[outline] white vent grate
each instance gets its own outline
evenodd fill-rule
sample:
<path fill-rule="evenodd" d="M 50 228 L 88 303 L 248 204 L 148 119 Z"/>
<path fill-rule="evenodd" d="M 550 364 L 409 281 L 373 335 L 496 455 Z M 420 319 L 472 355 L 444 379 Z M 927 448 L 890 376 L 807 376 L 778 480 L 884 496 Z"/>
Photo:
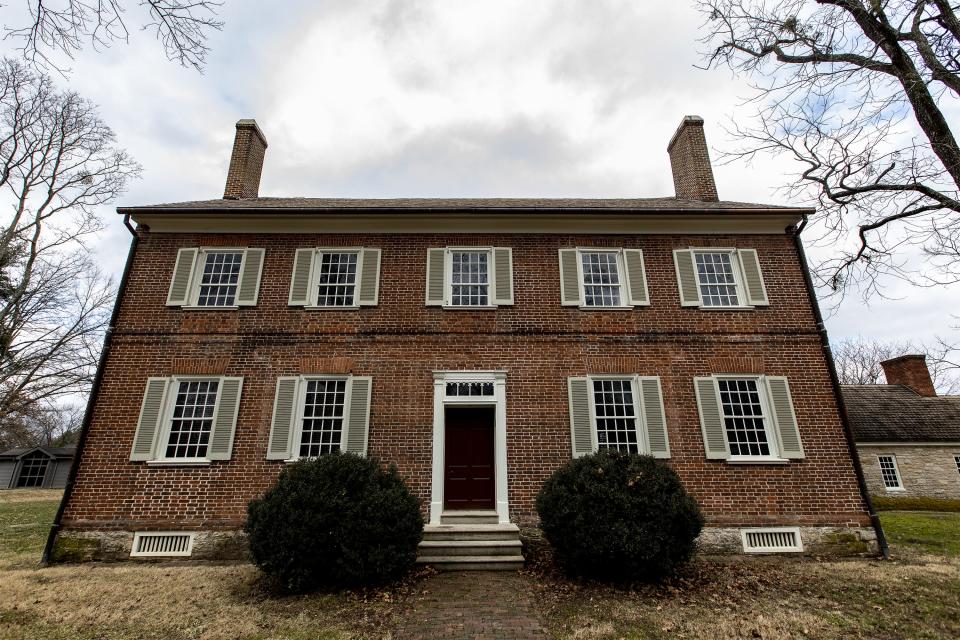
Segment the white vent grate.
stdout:
<path fill-rule="evenodd" d="M 160 533 L 135 533 L 131 557 L 182 557 L 191 555 L 194 537 L 194 533 L 170 532 Z"/>
<path fill-rule="evenodd" d="M 792 552 L 802 552 L 803 548 L 799 528 L 760 528 L 756 529 L 741 529 L 743 544 L 743 548 L 746 553 L 769 553 Z"/>

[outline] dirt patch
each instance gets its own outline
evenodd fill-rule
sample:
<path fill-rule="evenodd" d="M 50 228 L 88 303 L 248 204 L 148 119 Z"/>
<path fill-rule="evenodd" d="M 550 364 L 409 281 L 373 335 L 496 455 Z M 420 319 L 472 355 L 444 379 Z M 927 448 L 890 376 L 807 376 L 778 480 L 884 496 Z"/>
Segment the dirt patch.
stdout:
<path fill-rule="evenodd" d="M 27 502 L 52 501 L 59 502 L 63 494 L 63 489 L 12 489 L 8 490 L 0 491 L 0 504 L 9 504 Z"/>

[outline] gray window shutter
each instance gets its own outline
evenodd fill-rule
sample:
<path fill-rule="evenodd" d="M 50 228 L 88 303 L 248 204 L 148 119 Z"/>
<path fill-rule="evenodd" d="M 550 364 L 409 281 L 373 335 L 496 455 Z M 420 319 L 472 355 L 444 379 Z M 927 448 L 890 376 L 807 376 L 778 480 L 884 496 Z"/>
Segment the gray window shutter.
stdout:
<path fill-rule="evenodd" d="M 293 270 L 288 305 L 293 306 L 306 306 L 314 302 L 310 289 L 316 252 L 313 248 L 302 248 L 295 251 Z"/>
<path fill-rule="evenodd" d="M 220 377 L 216 411 L 213 420 L 208 449 L 207 458 L 211 460 L 229 460 L 231 456 L 242 388 L 243 379 L 239 377 Z"/>
<path fill-rule="evenodd" d="M 346 410 L 346 419 L 341 437 L 341 449 L 346 452 L 365 456 L 367 451 L 372 379 L 371 377 L 352 377 L 350 381 L 349 405 Z"/>
<path fill-rule="evenodd" d="M 716 382 L 713 377 L 695 377 L 694 383 L 706 454 L 707 459 L 729 459 L 729 450 Z"/>
<path fill-rule="evenodd" d="M 670 454 L 662 391 L 659 377 L 639 377 L 640 394 L 642 399 L 643 419 L 651 456 L 659 458 L 669 458 Z"/>
<path fill-rule="evenodd" d="M 247 248 L 245 252 L 242 270 L 237 290 L 236 301 L 237 306 L 254 306 L 257 302 L 265 251 L 260 248 Z"/>
<path fill-rule="evenodd" d="M 357 305 L 362 306 L 374 306 L 378 304 L 379 282 L 379 277 L 381 257 L 381 249 L 365 248 L 360 251 L 359 261 L 361 265 L 360 274 L 360 279 L 357 296 Z"/>
<path fill-rule="evenodd" d="M 574 458 L 595 452 L 595 434 L 590 409 L 590 380 L 585 377 L 570 377 L 568 381 L 569 408 L 571 425 L 572 445 L 572 454 Z"/>
<path fill-rule="evenodd" d="M 692 250 L 674 250 L 674 258 L 681 302 L 681 306 L 700 306 L 700 301 L 699 289 L 693 252 Z"/>
<path fill-rule="evenodd" d="M 628 289 L 629 303 L 634 306 L 641 306 L 649 304 L 649 300 L 646 281 L 643 254 L 641 250 L 635 249 L 624 249 L 623 253 L 626 271 Z"/>
<path fill-rule="evenodd" d="M 576 249 L 559 249 L 559 263 L 561 298 L 562 305 L 567 306 L 579 306 L 581 302 L 580 285 L 580 278 L 578 266 L 578 253 Z"/>
<path fill-rule="evenodd" d="M 444 303 L 445 291 L 445 264 L 446 250 L 443 248 L 431 248 L 427 251 L 426 274 L 426 305 L 431 306 L 442 306 Z"/>
<path fill-rule="evenodd" d="M 183 248 L 178 251 L 171 282 L 166 303 L 167 306 L 181 306 L 189 304 L 189 299 L 193 273 L 197 259 L 198 248 Z"/>
<path fill-rule="evenodd" d="M 294 422 L 297 411 L 299 377 L 280 377 L 277 381 L 273 414 L 268 444 L 267 459 L 272 460 L 287 460 L 293 458 L 293 445 L 292 440 L 295 429 Z"/>
<path fill-rule="evenodd" d="M 769 304 L 764 282 L 759 264 L 757 252 L 755 249 L 738 249 L 738 254 L 740 262 L 749 304 L 756 306 L 766 306 Z"/>
<path fill-rule="evenodd" d="M 798 426 L 787 379 L 781 376 L 766 376 L 765 380 L 771 401 L 771 407 L 774 419 L 778 432 L 780 444 L 780 454 L 782 458 L 791 459 L 801 459 L 805 457 L 800 437 Z"/>
<path fill-rule="evenodd" d="M 498 248 L 492 250 L 494 280 L 495 288 L 493 299 L 494 304 L 499 305 L 512 305 L 514 302 L 512 272 L 513 271 L 512 254 L 512 248 Z"/>
<path fill-rule="evenodd" d="M 170 379 L 162 377 L 152 377 L 148 378 L 133 443 L 130 459 L 132 461 L 144 461 L 154 459 L 155 441 L 160 430 L 160 422 L 164 412 L 166 395 Z"/>

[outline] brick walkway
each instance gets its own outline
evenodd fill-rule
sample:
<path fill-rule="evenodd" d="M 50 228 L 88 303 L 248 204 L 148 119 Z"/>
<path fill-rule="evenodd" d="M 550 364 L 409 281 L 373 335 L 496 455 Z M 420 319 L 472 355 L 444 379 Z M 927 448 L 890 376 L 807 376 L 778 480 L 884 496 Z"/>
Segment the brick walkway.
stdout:
<path fill-rule="evenodd" d="M 547 635 L 535 612 L 529 586 L 517 572 L 489 572 L 467 571 L 463 572 L 442 572 L 428 579 L 421 585 L 415 598 L 412 610 L 407 613 L 395 636 L 399 640 L 408 640 L 424 638 L 447 638 L 455 640 L 494 639 L 515 640 L 546 639 Z"/>

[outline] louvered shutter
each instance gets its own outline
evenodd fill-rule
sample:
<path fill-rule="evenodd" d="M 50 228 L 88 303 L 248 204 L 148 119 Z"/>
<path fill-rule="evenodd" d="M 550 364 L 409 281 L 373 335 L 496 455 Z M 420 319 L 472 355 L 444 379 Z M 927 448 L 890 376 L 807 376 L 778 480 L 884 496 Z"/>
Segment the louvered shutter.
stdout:
<path fill-rule="evenodd" d="M 365 248 L 360 251 L 359 260 L 361 266 L 360 271 L 360 280 L 358 284 L 357 301 L 358 306 L 374 306 L 378 304 L 379 278 L 381 255 L 381 249 Z"/>
<path fill-rule="evenodd" d="M 189 304 L 189 299 L 192 280 L 198 253 L 198 248 L 183 248 L 178 251 L 171 283 L 168 291 L 167 306 L 181 306 Z"/>
<path fill-rule="evenodd" d="M 148 378 L 135 433 L 130 457 L 130 461 L 143 461 L 155 459 L 156 438 L 160 429 L 160 422 L 163 416 L 167 391 L 170 382 L 168 378 L 160 377 Z"/>
<path fill-rule="evenodd" d="M 578 258 L 578 253 L 576 249 L 559 249 L 559 256 L 560 286 L 562 305 L 569 306 L 579 306 L 581 303 L 580 284 L 580 279 L 577 262 Z"/>
<path fill-rule="evenodd" d="M 346 418 L 341 436 L 342 440 L 342 451 L 365 456 L 367 451 L 372 380 L 372 377 L 351 377 L 350 382 L 349 405 L 346 409 Z"/>
<path fill-rule="evenodd" d="M 694 379 L 694 383 L 706 454 L 707 459 L 729 459 L 729 451 L 723 417 L 715 379 L 711 377 L 698 377 Z"/>
<path fill-rule="evenodd" d="M 310 294 L 310 288 L 314 266 L 316 250 L 311 248 L 302 248 L 295 251 L 293 270 L 288 305 L 293 306 L 305 306 L 313 303 L 313 298 Z"/>
<path fill-rule="evenodd" d="M 211 460 L 230 460 L 238 413 L 243 379 L 239 377 L 222 377 L 219 382 L 219 386 L 216 411 L 212 423 L 207 456 Z"/>
<path fill-rule="evenodd" d="M 514 302 L 512 273 L 513 269 L 512 256 L 512 248 L 494 248 L 492 252 L 494 280 L 495 289 L 493 299 L 494 304 L 499 305 L 512 305 Z"/>
<path fill-rule="evenodd" d="M 287 460 L 293 458 L 293 447 L 292 440 L 295 429 L 294 422 L 297 411 L 299 377 L 280 377 L 277 382 L 271 428 L 268 443 L 267 459 L 274 460 Z"/>
<path fill-rule="evenodd" d="M 755 249 L 738 249 L 738 254 L 749 304 L 756 306 L 767 306 L 769 303 L 760 267 L 757 253 Z"/>
<path fill-rule="evenodd" d="M 240 275 L 239 284 L 237 289 L 236 302 L 237 306 L 254 306 L 257 302 L 265 251 L 259 248 L 249 248 L 245 250 L 242 271 Z"/>
<path fill-rule="evenodd" d="M 624 249 L 623 253 L 627 278 L 627 286 L 630 305 L 637 306 L 649 305 L 649 301 L 645 273 L 643 254 L 641 250 L 635 249 Z"/>
<path fill-rule="evenodd" d="M 444 279 L 446 250 L 443 248 L 431 248 L 427 251 L 426 274 L 426 305 L 431 306 L 442 306 L 445 301 L 445 277 Z"/>
<path fill-rule="evenodd" d="M 651 455 L 658 458 L 669 458 L 670 454 L 662 392 L 660 381 L 658 377 L 639 377 L 640 394 L 642 399 L 643 420 Z"/>
<path fill-rule="evenodd" d="M 805 457 L 787 378 L 779 376 L 766 376 L 765 380 L 771 402 L 771 407 L 780 442 L 780 454 L 782 458 L 791 459 L 801 459 Z"/>
<path fill-rule="evenodd" d="M 593 453 L 596 448 L 595 441 L 596 439 L 590 413 L 590 380 L 585 377 L 570 377 L 568 381 L 568 393 L 572 440 L 572 454 L 574 458 Z"/>
<path fill-rule="evenodd" d="M 699 288 L 697 278 L 694 256 L 692 250 L 674 250 L 674 258 L 681 302 L 681 306 L 700 306 Z"/>

